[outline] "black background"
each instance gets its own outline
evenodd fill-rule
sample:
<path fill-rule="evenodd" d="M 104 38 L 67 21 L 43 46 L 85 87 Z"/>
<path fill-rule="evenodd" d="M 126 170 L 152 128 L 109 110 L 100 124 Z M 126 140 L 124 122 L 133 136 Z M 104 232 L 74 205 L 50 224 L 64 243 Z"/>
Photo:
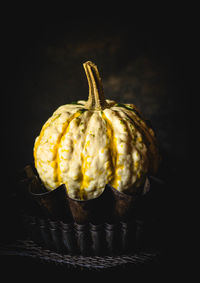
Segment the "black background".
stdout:
<path fill-rule="evenodd" d="M 195 35 L 194 30 L 195 26 L 189 17 L 188 13 L 181 13 L 173 15 L 147 19 L 141 17 L 139 21 L 135 21 L 132 17 L 123 18 L 115 17 L 69 17 L 62 23 L 50 23 L 44 20 L 25 19 L 18 17 L 7 21 L 4 30 L 2 47 L 4 94 L 3 115 L 5 151 L 5 169 L 4 177 L 6 184 L 5 196 L 15 192 L 17 173 L 27 164 L 33 161 L 32 152 L 35 138 L 39 133 L 43 124 L 59 106 L 81 99 L 87 99 L 88 93 L 88 87 L 82 64 L 88 60 L 94 61 L 98 66 L 104 85 L 104 91 L 106 98 L 126 103 L 134 103 L 141 111 L 146 119 L 150 120 L 156 132 L 162 155 L 162 162 L 158 177 L 166 181 L 167 185 L 166 205 L 170 220 L 181 221 L 180 210 L 182 206 L 181 197 L 187 190 L 187 176 L 190 170 L 191 158 L 191 126 L 189 117 L 192 112 L 191 103 L 193 96 L 191 86 L 194 70 L 191 65 Z M 177 225 L 173 226 L 169 229 L 177 229 Z"/>
<path fill-rule="evenodd" d="M 92 60 L 97 64 L 103 80 L 105 96 L 118 102 L 133 103 L 140 109 L 146 119 L 150 120 L 157 134 L 161 149 L 170 161 L 170 167 L 177 167 L 181 164 L 185 164 L 190 156 L 190 148 L 187 143 L 189 138 L 189 122 L 187 118 L 190 109 L 191 93 L 188 93 L 188 82 L 190 81 L 191 71 L 189 67 L 190 61 L 192 38 L 191 34 L 192 26 L 188 24 L 187 19 L 173 19 L 151 22 L 135 22 L 130 19 L 117 20 L 116 18 L 104 18 L 98 17 L 89 19 L 81 18 L 70 18 L 63 24 L 51 24 L 43 22 L 33 21 L 24 23 L 19 21 L 9 23 L 4 44 L 5 49 L 4 58 L 6 64 L 4 69 L 6 87 L 4 96 L 5 100 L 6 144 L 8 148 L 6 152 L 6 158 L 12 167 L 9 177 L 12 179 L 11 175 L 33 160 L 32 153 L 34 141 L 44 123 L 59 106 L 80 99 L 87 99 L 88 93 L 87 82 L 82 65 L 86 60 Z"/>

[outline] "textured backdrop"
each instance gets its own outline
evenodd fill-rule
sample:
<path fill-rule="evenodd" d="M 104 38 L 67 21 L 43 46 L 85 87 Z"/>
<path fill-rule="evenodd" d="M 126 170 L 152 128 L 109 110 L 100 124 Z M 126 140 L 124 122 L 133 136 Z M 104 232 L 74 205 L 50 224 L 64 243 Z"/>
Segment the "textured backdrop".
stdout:
<path fill-rule="evenodd" d="M 4 159 L 2 166 L 3 170 L 0 203 L 0 219 L 1 229 L 0 238 L 15 240 L 21 232 L 19 223 L 18 204 L 13 197 L 16 190 L 17 173 L 28 163 L 33 161 L 33 146 L 35 138 L 39 133 L 43 124 L 58 106 L 80 99 L 87 99 L 88 93 L 87 81 L 82 64 L 87 60 L 92 60 L 97 64 L 103 81 L 105 96 L 118 102 L 133 103 L 140 109 L 146 119 L 150 120 L 156 131 L 163 159 L 158 176 L 165 180 L 166 186 L 155 200 L 159 204 L 152 208 L 158 216 L 162 215 L 164 263 L 164 271 L 160 274 L 170 275 L 170 267 L 174 266 L 174 271 L 178 272 L 178 276 L 184 273 L 183 263 L 190 259 L 185 253 L 191 242 L 187 234 L 193 235 L 188 227 L 191 222 L 188 211 L 189 198 L 197 187 L 191 186 L 191 179 L 197 180 L 198 175 L 192 174 L 193 178 L 189 178 L 189 173 L 194 167 L 198 168 L 194 162 L 191 163 L 191 148 L 196 149 L 194 145 L 194 133 L 199 131 L 197 127 L 193 132 L 190 116 L 194 111 L 195 97 L 198 93 L 198 88 L 193 92 L 192 87 L 195 81 L 195 74 L 198 67 L 195 51 L 195 39 L 199 33 L 193 20 L 196 16 L 190 14 L 188 2 L 184 12 L 182 2 L 176 11 L 170 4 L 162 5 L 161 11 L 154 10 L 158 17 L 154 18 L 152 12 L 144 5 L 138 22 L 135 18 L 138 12 L 135 7 L 131 9 L 132 17 L 119 14 L 114 17 L 93 17 L 87 14 L 82 17 L 70 17 L 64 20 L 60 15 L 60 19 L 64 24 L 57 24 L 52 13 L 52 23 L 44 21 L 46 14 L 42 12 L 43 20 L 39 20 L 36 14 L 29 18 L 32 9 L 26 9 L 24 3 L 21 12 L 16 11 L 13 5 L 9 7 L 7 14 L 2 8 L 3 19 L 1 27 L 1 71 L 2 82 L 1 87 L 1 109 L 3 109 L 1 129 L 3 145 L 2 151 Z M 18 271 L 20 278 L 24 274 L 23 270 L 29 270 L 31 275 L 41 274 L 32 270 L 42 271 L 50 276 L 52 270 L 61 273 L 57 266 L 43 265 L 35 259 L 31 260 L 14 256 L 2 257 L 3 268 L 9 276 L 7 270 Z M 156 264 L 152 270 L 151 264 L 149 269 L 155 278 L 159 268 Z M 77 13 L 77 9 L 73 10 L 65 9 L 65 19 L 69 13 Z M 149 276 L 148 270 L 141 269 L 139 273 Z M 134 279 L 136 274 L 134 268 L 131 272 Z M 120 8 L 129 7 L 120 2 Z M 104 4 L 95 3 L 95 9 Z M 149 18 L 142 16 L 143 12 L 148 14 Z M 77 271 L 74 271 L 73 276 L 77 277 Z M 127 270 L 122 274 L 127 276 Z M 187 198 L 183 200 L 184 193 Z M 177 265 L 181 266 L 181 272 Z M 166 12 L 169 7 L 170 13 Z"/>
<path fill-rule="evenodd" d="M 44 123 L 58 106 L 80 99 L 87 99 L 88 93 L 87 82 L 82 64 L 88 60 L 94 61 L 98 66 L 103 81 L 105 97 L 120 102 L 133 103 L 140 109 L 146 119 L 150 120 L 155 129 L 163 156 L 163 161 L 164 170 L 160 173 L 162 178 L 168 178 L 169 174 L 174 174 L 187 163 L 190 153 L 187 143 L 188 135 L 188 126 L 186 116 L 188 106 L 187 98 L 188 94 L 186 84 L 188 78 L 186 73 L 188 58 L 185 54 L 187 47 L 189 31 L 184 27 L 188 25 L 181 22 L 169 22 L 135 24 L 131 19 L 123 21 L 99 17 L 95 21 L 75 18 L 70 18 L 63 24 L 53 24 L 33 22 L 24 24 L 23 22 L 11 22 L 6 33 L 5 47 L 6 51 L 5 56 L 6 89 L 5 98 L 5 115 L 8 126 L 6 130 L 6 146 L 10 147 L 6 152 L 7 165 L 12 164 L 13 171 L 7 172 L 9 180 L 13 180 L 13 176 L 27 164 L 33 160 L 32 151 L 35 138 L 39 133 Z"/>

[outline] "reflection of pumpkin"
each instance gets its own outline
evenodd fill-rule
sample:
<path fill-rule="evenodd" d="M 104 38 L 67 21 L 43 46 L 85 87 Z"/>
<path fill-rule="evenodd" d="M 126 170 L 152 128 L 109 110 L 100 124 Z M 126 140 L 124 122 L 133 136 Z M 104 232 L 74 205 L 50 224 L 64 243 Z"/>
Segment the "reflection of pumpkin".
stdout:
<path fill-rule="evenodd" d="M 89 61 L 83 64 L 89 84 L 89 96 L 88 101 L 79 101 L 75 103 L 64 105 L 57 109 L 44 125 L 39 136 L 35 140 L 34 151 L 35 165 L 40 177 L 47 189 L 52 190 L 64 183 L 68 191 L 70 197 L 78 199 L 89 199 L 98 196 L 104 188 L 106 183 L 110 183 L 115 188 L 120 191 L 128 192 L 132 192 L 142 185 L 146 174 L 150 172 L 155 173 L 157 169 L 159 159 L 154 132 L 145 122 L 134 105 L 130 104 L 119 104 L 110 100 L 105 100 L 103 93 L 102 83 L 96 65 Z"/>

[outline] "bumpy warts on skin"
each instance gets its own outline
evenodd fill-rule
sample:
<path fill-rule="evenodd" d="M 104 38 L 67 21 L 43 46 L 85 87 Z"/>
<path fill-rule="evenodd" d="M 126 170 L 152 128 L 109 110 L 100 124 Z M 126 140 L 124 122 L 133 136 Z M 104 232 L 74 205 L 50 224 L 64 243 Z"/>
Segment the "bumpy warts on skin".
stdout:
<path fill-rule="evenodd" d="M 89 61 L 83 64 L 89 84 L 89 96 L 88 101 L 80 101 L 70 104 L 63 105 L 57 109 L 44 125 L 39 136 L 35 139 L 34 154 L 35 166 L 42 181 L 47 189 L 52 190 L 62 184 L 66 184 L 67 192 L 71 198 L 84 200 L 94 198 L 101 194 L 104 188 L 107 183 L 111 184 L 117 190 L 130 193 L 136 191 L 143 183 L 147 173 L 156 173 L 159 162 L 159 156 L 156 139 L 154 132 L 146 123 L 134 105 L 130 104 L 119 104 L 114 101 L 108 100 L 104 98 L 102 83 L 96 65 Z"/>

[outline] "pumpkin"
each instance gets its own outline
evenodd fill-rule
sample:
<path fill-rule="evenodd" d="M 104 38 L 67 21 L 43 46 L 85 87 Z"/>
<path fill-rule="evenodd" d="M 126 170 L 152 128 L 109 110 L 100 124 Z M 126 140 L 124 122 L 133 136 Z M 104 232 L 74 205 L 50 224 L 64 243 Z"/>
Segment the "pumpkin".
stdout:
<path fill-rule="evenodd" d="M 157 170 L 159 162 L 159 157 L 157 144 L 155 134 L 151 127 L 145 122 L 138 110 L 133 104 L 119 104 L 114 101 L 105 99 L 101 79 L 96 65 L 88 60 L 83 66 L 85 70 L 89 87 L 89 96 L 88 101 L 81 100 L 77 102 L 60 106 L 47 121 L 42 128 L 40 135 L 36 138 L 34 146 L 34 158 L 35 166 L 42 181 L 48 190 L 53 190 L 62 184 L 66 185 L 67 192 L 70 197 L 75 199 L 84 200 L 95 198 L 103 192 L 105 185 L 109 183 L 113 187 L 120 192 L 129 193 L 135 192 L 143 185 L 145 178 L 148 173 L 154 174 Z"/>

